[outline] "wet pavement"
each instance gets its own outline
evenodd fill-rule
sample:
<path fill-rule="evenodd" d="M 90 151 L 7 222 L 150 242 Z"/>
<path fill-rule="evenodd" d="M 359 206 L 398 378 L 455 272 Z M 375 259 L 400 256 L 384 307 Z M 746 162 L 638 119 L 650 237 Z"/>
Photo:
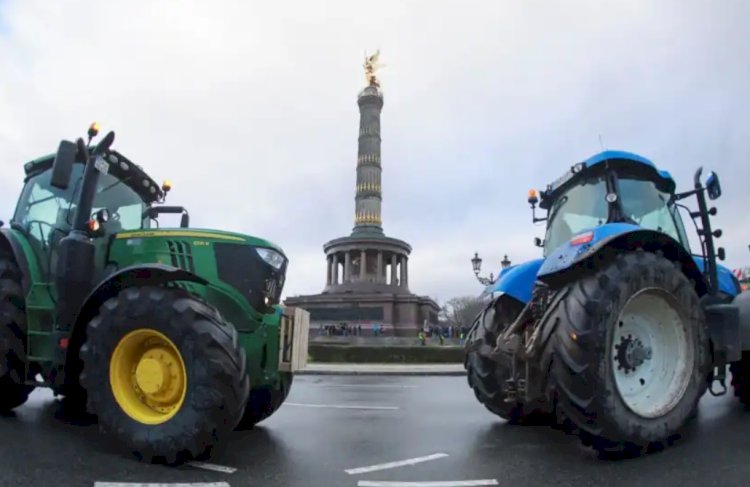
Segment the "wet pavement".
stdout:
<path fill-rule="evenodd" d="M 630 460 L 602 460 L 571 437 L 545 426 L 510 426 L 477 404 L 463 377 L 297 376 L 287 402 L 276 414 L 249 432 L 236 432 L 224 449 L 205 461 L 226 471 L 214 471 L 194 466 L 169 467 L 143 464 L 113 449 L 93 426 L 72 425 L 59 416 L 57 404 L 48 391 L 35 391 L 27 404 L 17 410 L 15 417 L 0 418 L 0 486 L 50 485 L 124 487 L 131 483 L 194 483 L 214 487 L 241 486 L 339 486 L 346 487 L 472 485 L 597 485 L 750 485 L 750 412 L 745 412 L 730 395 L 718 398 L 707 396 L 701 402 L 698 420 L 676 445 L 662 452 Z M 385 465 L 409 459 L 414 464 Z"/>

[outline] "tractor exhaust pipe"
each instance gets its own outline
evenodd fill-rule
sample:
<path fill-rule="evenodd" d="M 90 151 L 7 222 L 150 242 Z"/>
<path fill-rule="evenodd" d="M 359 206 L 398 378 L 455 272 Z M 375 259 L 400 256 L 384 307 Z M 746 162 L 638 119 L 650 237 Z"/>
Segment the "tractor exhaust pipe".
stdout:
<path fill-rule="evenodd" d="M 96 158 L 108 149 L 113 143 L 115 136 L 114 132 L 110 131 L 97 145 L 89 155 L 89 150 L 81 137 L 77 141 L 78 154 L 82 156 L 85 162 L 85 167 L 81 185 L 81 190 L 74 218 L 73 231 L 87 232 L 87 223 L 91 215 L 98 179 L 99 172 L 95 166 Z"/>

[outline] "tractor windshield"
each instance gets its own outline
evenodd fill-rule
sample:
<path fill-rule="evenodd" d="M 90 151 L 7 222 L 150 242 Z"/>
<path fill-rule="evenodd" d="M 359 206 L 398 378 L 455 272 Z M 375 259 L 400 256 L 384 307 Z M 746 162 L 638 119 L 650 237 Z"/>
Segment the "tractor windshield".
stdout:
<path fill-rule="evenodd" d="M 35 239 L 45 247 L 66 234 L 71 228 L 83 170 L 83 165 L 75 164 L 68 189 L 61 190 L 50 185 L 51 169 L 30 177 L 23 189 L 13 218 L 14 222 L 20 225 Z M 93 212 L 106 207 L 111 213 L 110 221 L 102 225 L 108 234 L 124 230 L 133 230 L 143 228 L 148 225 L 148 220 L 143 220 L 142 215 L 146 205 L 141 196 L 123 182 L 108 174 L 100 174 L 93 206 Z"/>
<path fill-rule="evenodd" d="M 646 180 L 619 178 L 618 183 L 618 189 L 622 208 L 624 215 L 640 226 L 665 233 L 681 243 L 685 248 L 689 248 L 687 239 L 682 221 L 676 206 L 671 200 L 670 195 L 657 189 L 653 182 Z"/>
<path fill-rule="evenodd" d="M 545 238 L 544 251 L 545 255 L 569 240 L 576 234 L 586 229 L 598 226 L 606 222 L 608 218 L 608 205 L 606 201 L 606 182 L 602 177 L 586 180 L 580 185 L 574 186 L 563 194 L 555 201 L 550 209 L 550 214 Z"/>

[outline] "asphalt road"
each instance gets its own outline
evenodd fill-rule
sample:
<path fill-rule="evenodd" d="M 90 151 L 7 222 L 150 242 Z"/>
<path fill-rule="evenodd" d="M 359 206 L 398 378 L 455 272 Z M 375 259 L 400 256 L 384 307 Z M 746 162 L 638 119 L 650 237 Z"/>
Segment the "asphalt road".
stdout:
<path fill-rule="evenodd" d="M 59 417 L 57 403 L 47 391 L 36 391 L 14 417 L 0 419 L 0 486 L 79 486 L 124 487 L 131 483 L 202 483 L 209 487 L 259 486 L 384 487 L 410 484 L 383 484 L 378 482 L 486 481 L 460 484 L 411 484 L 416 485 L 514 485 L 628 485 L 750 485 L 750 462 L 746 461 L 750 445 L 750 412 L 745 412 L 730 395 L 718 398 L 706 396 L 701 403 L 698 421 L 675 446 L 662 452 L 630 460 L 603 460 L 579 445 L 576 439 L 545 426 L 511 426 L 487 412 L 477 403 L 462 377 L 298 376 L 286 404 L 273 416 L 253 430 L 235 435 L 225 449 L 206 461 L 229 470 L 222 473 L 188 465 L 176 467 L 143 464 L 112 449 L 93 426 L 72 425 Z M 422 462 L 362 472 L 348 470 L 427 456 Z"/>

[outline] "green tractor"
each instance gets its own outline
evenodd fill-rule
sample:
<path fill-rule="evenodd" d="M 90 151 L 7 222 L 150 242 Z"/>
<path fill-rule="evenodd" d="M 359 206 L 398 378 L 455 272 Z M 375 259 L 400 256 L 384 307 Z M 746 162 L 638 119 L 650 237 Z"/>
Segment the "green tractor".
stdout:
<path fill-rule="evenodd" d="M 140 167 L 110 148 L 115 137 L 112 131 L 92 148 L 99 127 L 93 123 L 88 132 L 88 142 L 62 140 L 56 153 L 26 163 L 24 186 L 9 228 L 0 228 L 0 412 L 7 412 L 23 404 L 36 387 L 49 387 L 68 409 L 96 416 L 100 429 L 139 458 L 148 461 L 180 462 L 205 454 L 232 430 L 248 428 L 276 412 L 289 393 L 294 372 L 306 365 L 309 316 L 305 311 L 279 305 L 288 260 L 281 249 L 268 241 L 237 233 L 189 228 L 189 214 L 184 207 L 163 205 L 171 184 L 158 185 Z M 181 215 L 180 228 L 159 228 L 158 216 L 171 213 Z"/>

